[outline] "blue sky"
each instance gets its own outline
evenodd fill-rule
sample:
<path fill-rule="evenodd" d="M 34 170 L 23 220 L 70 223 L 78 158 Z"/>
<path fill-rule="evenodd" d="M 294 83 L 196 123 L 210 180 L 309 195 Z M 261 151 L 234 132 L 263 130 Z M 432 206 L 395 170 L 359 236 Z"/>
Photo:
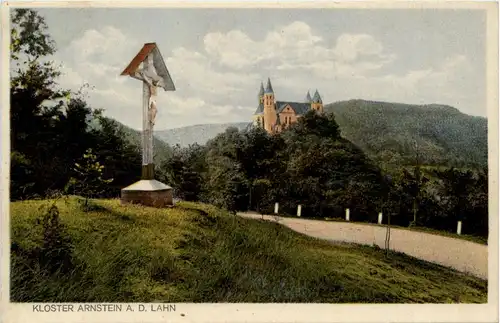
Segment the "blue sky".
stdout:
<path fill-rule="evenodd" d="M 152 9 L 76 9 L 43 8 L 38 10 L 45 18 L 59 51 L 52 58 L 63 65 L 60 82 L 62 86 L 77 89 L 86 81 L 95 87 L 89 93 L 89 103 L 96 108 L 104 108 L 106 114 L 136 129 L 141 128 L 141 86 L 138 80 L 118 76 L 146 41 L 157 43 L 177 88 L 175 92 L 159 92 L 156 130 L 196 124 L 249 121 L 257 105 L 257 94 L 260 83 L 270 77 L 278 100 L 303 100 L 307 91 L 318 89 L 325 103 L 351 99 L 363 99 L 420 104 L 440 103 L 451 105 L 468 114 L 486 116 L 485 65 L 485 48 L 486 12 L 478 10 L 392 9 L 191 9 L 160 8 Z"/>

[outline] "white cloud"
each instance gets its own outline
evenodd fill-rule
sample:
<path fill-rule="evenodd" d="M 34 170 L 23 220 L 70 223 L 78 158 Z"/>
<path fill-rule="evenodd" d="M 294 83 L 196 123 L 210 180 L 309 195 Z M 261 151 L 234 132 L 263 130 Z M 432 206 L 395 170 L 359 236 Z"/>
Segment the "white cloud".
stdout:
<path fill-rule="evenodd" d="M 302 70 L 324 75 L 347 76 L 378 70 L 395 59 L 395 55 L 390 55 L 384 52 L 383 45 L 368 34 L 341 34 L 335 44 L 328 44 L 322 37 L 315 35 L 311 27 L 303 22 L 296 21 L 282 28 L 269 32 L 262 41 L 254 40 L 240 30 L 233 30 L 226 33 L 209 33 L 204 38 L 204 48 L 211 59 L 215 60 L 220 64 L 235 70 L 249 69 L 262 62 L 267 66 L 269 71 Z"/>
<path fill-rule="evenodd" d="M 186 87 L 193 91 L 207 95 L 219 95 L 222 93 L 230 93 L 235 91 L 239 91 L 244 87 L 248 86 L 258 78 L 256 74 L 248 74 L 229 72 L 225 72 L 217 71 L 214 62 L 201 53 L 188 50 L 182 47 L 173 50 L 172 55 L 165 60 L 175 80 L 174 81 L 179 83 L 178 89 Z"/>
<path fill-rule="evenodd" d="M 113 27 L 106 27 L 100 30 L 88 30 L 73 41 L 56 56 L 63 62 L 60 84 L 76 91 L 86 82 L 94 87 L 89 93 L 91 106 L 95 108 L 104 108 L 104 113 L 140 130 L 141 124 L 141 87 L 138 81 L 118 75 L 139 49 L 140 43 Z M 179 46 L 168 56 L 163 53 L 177 88 L 176 92 L 160 92 L 158 99 L 159 108 L 157 124 L 158 129 L 187 125 L 194 123 L 219 122 L 226 120 L 241 121 L 241 110 L 250 115 L 252 108 L 226 104 L 220 105 L 209 102 L 215 97 L 225 93 L 237 93 L 257 82 L 258 76 L 217 71 L 207 56 L 195 51 L 191 51 Z"/>
<path fill-rule="evenodd" d="M 131 43 L 123 33 L 117 28 L 110 26 L 106 26 L 98 31 L 94 29 L 85 31 L 81 37 L 76 39 L 71 42 L 69 50 L 71 50 L 76 61 L 83 62 L 94 57 L 104 58 L 105 56 L 107 62 L 111 62 L 114 64 L 125 63 L 121 61 L 123 59 L 122 54 L 126 54 L 131 46 L 126 46 Z"/>
<path fill-rule="evenodd" d="M 221 64 L 231 68 L 238 69 L 254 66 L 255 64 L 263 61 L 280 59 L 287 60 L 295 58 L 306 59 L 311 51 L 319 51 L 314 47 L 316 43 L 320 42 L 323 38 L 313 35 L 311 27 L 302 22 L 296 21 L 278 30 L 272 31 L 267 34 L 264 40 L 258 41 L 252 39 L 242 31 L 238 30 L 233 30 L 226 33 L 222 33 L 218 32 L 205 35 L 204 40 L 204 47 L 208 55 L 212 58 L 216 59 Z"/>
<path fill-rule="evenodd" d="M 372 36 L 365 34 L 360 34 L 356 35 L 352 34 L 342 34 L 337 40 L 334 50 L 335 55 L 342 61 L 351 62 L 356 60 L 359 56 L 366 55 L 368 56 L 373 55 L 378 56 L 382 55 L 383 47 L 381 43 L 375 40 Z"/>
<path fill-rule="evenodd" d="M 68 66 L 68 64 L 62 64 L 60 70 L 62 74 L 60 77 L 59 82 L 65 87 L 73 89 L 76 89 L 84 84 L 86 81 L 79 72 L 75 71 L 72 67 Z"/>
<path fill-rule="evenodd" d="M 253 64 L 252 60 L 257 59 L 256 57 L 259 53 L 259 49 L 255 45 L 254 41 L 252 40 L 245 34 L 239 30 L 233 30 L 225 34 L 221 33 L 210 33 L 205 35 L 204 39 L 205 50 L 209 56 L 218 60 L 220 64 L 238 69 Z"/>
<path fill-rule="evenodd" d="M 75 38 L 67 47 L 60 51 L 57 55 L 62 61 L 63 66 L 62 71 L 63 75 L 61 81 L 71 87 L 80 87 L 84 82 L 88 82 L 100 89 L 104 82 L 108 88 L 115 84 L 123 83 L 123 78 L 119 76 L 121 71 L 135 54 L 133 46 L 138 43 L 132 39 L 127 38 L 121 31 L 113 27 L 107 26 L 98 31 L 93 29 L 85 31 L 79 38 Z"/>
<path fill-rule="evenodd" d="M 304 22 L 297 21 L 268 32 L 262 39 L 253 39 L 243 31 L 237 29 L 226 32 L 213 32 L 205 35 L 197 48 L 188 48 L 179 43 L 169 51 L 160 48 L 176 86 L 176 92 L 159 92 L 157 129 L 169 128 L 201 123 L 249 121 L 257 103 L 255 95 L 261 80 L 271 76 L 278 100 L 302 100 L 306 91 L 318 88 L 325 102 L 354 98 L 420 103 L 446 102 L 462 104 L 468 100 L 465 88 L 470 85 L 467 76 L 471 69 L 465 56 L 457 55 L 443 59 L 441 66 L 433 66 L 397 73 L 391 72 L 391 65 L 397 58 L 396 53 L 388 53 L 381 42 L 367 34 L 343 33 L 336 39 L 328 39 L 318 34 Z M 141 114 L 142 87 L 138 81 L 118 75 L 143 44 L 116 28 L 108 26 L 97 30 L 86 30 L 57 55 L 64 66 L 61 84 L 77 90 L 85 81 L 96 87 L 90 93 L 92 107 L 105 108 L 105 113 L 132 127 L 139 129 L 142 125 Z"/>

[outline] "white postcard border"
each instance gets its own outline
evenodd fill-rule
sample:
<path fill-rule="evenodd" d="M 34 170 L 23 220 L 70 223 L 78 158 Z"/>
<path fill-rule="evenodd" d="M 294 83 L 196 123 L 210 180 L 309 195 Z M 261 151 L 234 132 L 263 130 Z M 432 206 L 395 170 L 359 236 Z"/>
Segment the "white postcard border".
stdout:
<path fill-rule="evenodd" d="M 1 288 L 0 321 L 8 323 L 19 322 L 272 322 L 470 322 L 491 322 L 498 321 L 498 197 L 498 114 L 498 2 L 444 1 L 425 2 L 421 1 L 406 2 L 402 1 L 336 2 L 312 1 L 300 1 L 206 2 L 195 1 L 183 2 L 117 1 L 4 1 L 1 8 L 2 53 L 1 68 L 2 73 L 0 90 L 1 136 L 2 141 L 1 150 L 0 195 L 1 223 Z M 425 304 L 421 305 L 351 304 L 346 305 L 332 304 L 209 304 L 174 303 L 177 310 L 169 312 L 125 312 L 52 312 L 46 313 L 34 312 L 32 303 L 9 303 L 9 296 L 9 240 L 9 198 L 8 194 L 10 161 L 9 112 L 9 20 L 9 7 L 177 7 L 218 8 L 222 7 L 241 8 L 255 7 L 268 8 L 361 8 L 365 9 L 386 8 L 406 8 L 410 9 L 437 8 L 475 9 L 487 11 L 487 88 L 488 126 L 489 202 L 490 214 L 489 218 L 490 234 L 488 246 L 489 256 L 489 287 L 488 304 L 470 305 L 457 305 Z M 139 304 L 129 304 L 136 309 Z M 79 303 L 66 303 L 77 306 Z M 127 303 L 121 303 L 125 309 Z"/>

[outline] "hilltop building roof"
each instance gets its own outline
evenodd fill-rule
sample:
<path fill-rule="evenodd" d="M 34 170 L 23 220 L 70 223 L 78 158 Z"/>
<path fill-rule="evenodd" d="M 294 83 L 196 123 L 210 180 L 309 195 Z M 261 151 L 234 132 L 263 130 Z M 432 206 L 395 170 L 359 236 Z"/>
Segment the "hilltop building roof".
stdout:
<path fill-rule="evenodd" d="M 305 103 L 309 103 L 309 105 L 312 101 L 312 99 L 309 91 L 308 91 L 305 99 Z"/>
<path fill-rule="evenodd" d="M 310 110 L 310 103 L 293 102 L 283 101 L 276 101 L 277 113 L 281 113 L 285 107 L 289 105 L 295 112 L 297 114 L 302 115 L 306 113 Z"/>
<path fill-rule="evenodd" d="M 254 114 L 263 114 L 264 110 L 264 107 L 262 103 L 259 103 L 259 104 Z"/>
<path fill-rule="evenodd" d="M 322 103 L 322 100 L 317 90 L 316 90 L 313 97 L 312 102 L 315 103 Z"/>
<path fill-rule="evenodd" d="M 261 82 L 259 94 L 259 97 L 263 95 L 264 95 L 265 90 L 264 89 L 263 83 Z"/>
<path fill-rule="evenodd" d="M 274 93 L 271 83 L 270 78 L 268 78 L 267 85 L 265 91 L 265 93 Z"/>

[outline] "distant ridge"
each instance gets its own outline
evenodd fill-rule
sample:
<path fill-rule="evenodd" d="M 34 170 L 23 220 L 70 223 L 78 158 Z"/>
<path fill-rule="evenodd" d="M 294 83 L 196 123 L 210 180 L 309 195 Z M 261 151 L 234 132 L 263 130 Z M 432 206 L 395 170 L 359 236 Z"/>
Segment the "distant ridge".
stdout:
<path fill-rule="evenodd" d="M 414 164 L 418 153 L 421 163 L 444 165 L 464 165 L 483 166 L 487 165 L 487 118 L 468 115 L 449 105 L 432 104 L 418 105 L 361 100 L 348 100 L 325 105 L 325 112 L 333 112 L 341 130 L 342 136 L 349 140 L 361 148 L 372 158 L 381 162 L 392 164 Z M 250 122 L 211 124 L 204 124 L 160 131 L 156 131 L 155 135 L 172 146 L 178 144 L 185 147 L 196 142 L 201 145 L 230 127 L 235 127 L 240 130 L 245 128 Z"/>
<path fill-rule="evenodd" d="M 325 112 L 333 112 L 340 127 L 343 136 L 356 144 L 373 158 L 384 162 L 395 163 L 413 164 L 418 154 L 420 161 L 431 164 L 482 165 L 487 165 L 487 118 L 472 116 L 463 113 L 451 106 L 435 104 L 417 105 L 359 100 L 348 100 L 329 104 L 325 106 Z"/>
<path fill-rule="evenodd" d="M 124 134 L 126 140 L 137 148 L 138 151 L 142 153 L 141 149 L 142 145 L 142 138 L 141 131 L 133 129 L 112 118 L 105 118 L 112 122 L 117 128 L 120 131 Z M 172 152 L 172 148 L 165 141 L 158 137 L 155 132 L 153 139 L 154 153 L 154 160 L 155 164 L 160 165 L 162 161 L 163 161 L 171 157 Z M 89 119 L 88 122 L 89 126 L 98 130 L 100 127 L 99 121 L 96 119 Z"/>
<path fill-rule="evenodd" d="M 208 124 L 202 124 L 164 130 L 155 130 L 155 136 L 169 144 L 171 146 L 179 145 L 182 147 L 186 147 L 191 144 L 196 143 L 203 145 L 210 139 L 214 138 L 218 134 L 223 132 L 230 127 L 235 127 L 239 130 L 242 130 L 247 127 L 250 122 Z"/>

